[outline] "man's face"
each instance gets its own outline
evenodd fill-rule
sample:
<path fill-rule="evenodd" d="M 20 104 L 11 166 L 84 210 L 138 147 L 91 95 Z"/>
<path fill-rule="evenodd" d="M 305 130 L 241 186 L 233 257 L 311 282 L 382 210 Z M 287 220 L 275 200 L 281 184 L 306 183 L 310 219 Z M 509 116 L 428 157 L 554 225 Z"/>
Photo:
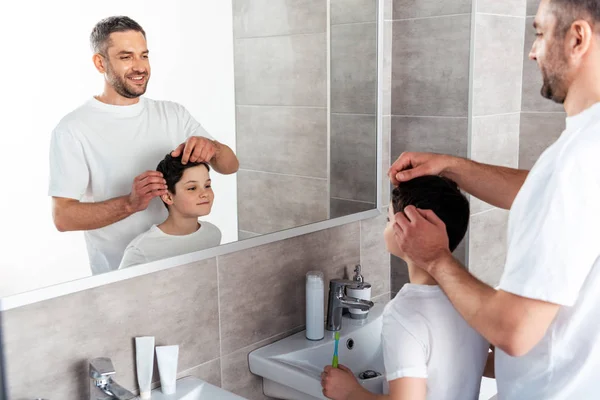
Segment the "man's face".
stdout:
<path fill-rule="evenodd" d="M 557 26 L 557 19 L 552 10 L 548 0 L 542 0 L 534 21 L 534 27 L 536 31 L 536 37 L 529 55 L 530 59 L 536 61 L 542 74 L 543 80 L 543 85 L 541 91 L 542 96 L 561 104 L 565 101 L 569 85 L 568 74 L 569 67 L 565 53 L 565 43 L 564 38 L 556 35 L 555 30 Z"/>
<path fill-rule="evenodd" d="M 205 165 L 199 165 L 185 170 L 180 180 L 175 186 L 175 194 L 170 194 L 172 199 L 171 210 L 174 209 L 181 215 L 189 217 L 198 217 L 208 215 L 211 210 L 214 198 L 214 193 L 211 186 L 211 181 L 208 170 Z"/>
<path fill-rule="evenodd" d="M 385 228 L 384 233 L 384 238 L 386 245 L 387 251 L 392 254 L 398 256 L 400 253 L 398 246 L 396 242 L 393 228 L 395 223 L 393 207 L 391 203 L 388 208 L 388 221 Z"/>
<path fill-rule="evenodd" d="M 124 32 L 116 32 L 111 34 L 108 47 L 106 53 L 103 57 L 106 61 L 105 66 L 105 73 L 106 79 L 116 92 L 122 96 L 128 98 L 136 98 L 144 94 L 150 77 L 150 67 L 146 40 L 141 32 L 131 30 Z"/>

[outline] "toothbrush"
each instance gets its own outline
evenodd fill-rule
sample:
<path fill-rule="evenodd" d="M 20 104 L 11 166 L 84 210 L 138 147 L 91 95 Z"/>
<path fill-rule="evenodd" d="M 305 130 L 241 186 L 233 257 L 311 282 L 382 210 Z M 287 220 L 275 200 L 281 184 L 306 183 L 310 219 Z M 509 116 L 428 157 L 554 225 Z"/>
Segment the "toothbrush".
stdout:
<path fill-rule="evenodd" d="M 338 368 L 338 347 L 340 336 L 339 331 L 337 331 L 336 333 L 335 331 L 335 336 L 334 353 L 332 363 L 332 367 L 334 368 Z"/>

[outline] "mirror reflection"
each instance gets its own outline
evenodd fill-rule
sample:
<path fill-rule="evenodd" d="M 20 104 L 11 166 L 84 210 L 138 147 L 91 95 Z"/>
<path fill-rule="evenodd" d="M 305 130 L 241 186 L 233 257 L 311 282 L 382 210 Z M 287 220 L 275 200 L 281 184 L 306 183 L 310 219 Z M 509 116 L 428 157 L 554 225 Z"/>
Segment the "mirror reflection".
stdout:
<path fill-rule="evenodd" d="M 233 2 L 194 2 L 187 0 L 168 5 L 159 1 L 107 2 L 84 7 L 74 0 L 62 0 L 48 4 L 40 2 L 35 25 L 18 43 L 7 41 L 7 50 L 22 62 L 2 64 L 0 74 L 14 110 L 2 123 L 3 131 L 16 133 L 2 136 L 2 148 L 25 149 L 36 163 L 24 176 L 10 175 L 7 184 L 22 197 L 4 215 L 14 230 L 14 242 L 3 261 L 0 297 L 163 259 L 290 228 L 376 208 L 376 95 L 377 67 L 376 24 L 368 24 L 368 32 L 345 31 L 343 23 L 332 26 L 326 12 L 316 14 L 311 33 L 295 34 L 281 32 L 277 24 L 264 24 L 259 4 L 239 18 Z M 357 46 L 367 47 L 369 57 L 357 59 L 353 54 Z M 14 152 L 9 162 L 23 164 L 22 153 Z M 39 59 L 47 60 L 40 74 Z"/>

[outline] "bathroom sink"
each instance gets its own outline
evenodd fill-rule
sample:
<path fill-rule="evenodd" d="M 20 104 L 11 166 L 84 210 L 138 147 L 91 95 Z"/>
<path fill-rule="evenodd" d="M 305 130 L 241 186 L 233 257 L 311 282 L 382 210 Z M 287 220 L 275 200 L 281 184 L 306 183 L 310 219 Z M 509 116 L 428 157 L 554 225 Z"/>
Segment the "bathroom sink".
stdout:
<path fill-rule="evenodd" d="M 263 378 L 263 390 L 265 395 L 279 399 L 296 400 L 307 400 L 324 399 L 320 382 L 320 375 L 324 367 L 331 364 L 334 346 L 334 333 L 326 330 L 324 339 L 319 341 L 310 341 L 305 338 L 305 330 L 296 334 L 256 350 L 249 354 L 249 364 L 251 372 Z M 339 346 L 339 363 L 347 366 L 353 371 L 363 386 L 372 392 L 382 394 L 387 390 L 385 381 L 381 337 L 383 304 L 375 304 L 366 320 L 355 320 L 347 316 L 343 317 Z M 480 399 L 487 400 L 495 394 L 495 381 L 484 378 Z"/>
<path fill-rule="evenodd" d="M 164 395 L 159 388 L 152 391 L 152 400 L 212 400 L 216 399 L 223 400 L 245 400 L 244 398 L 229 392 L 216 386 L 210 384 L 200 379 L 191 376 L 177 380 L 176 393 L 171 395 Z"/>

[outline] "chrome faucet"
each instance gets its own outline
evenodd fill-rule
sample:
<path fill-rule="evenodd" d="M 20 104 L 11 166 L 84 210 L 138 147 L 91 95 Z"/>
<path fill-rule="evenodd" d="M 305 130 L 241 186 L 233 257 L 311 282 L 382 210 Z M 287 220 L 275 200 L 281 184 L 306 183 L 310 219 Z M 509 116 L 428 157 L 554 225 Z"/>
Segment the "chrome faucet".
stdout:
<path fill-rule="evenodd" d="M 343 308 L 351 308 L 366 311 L 373 307 L 374 303 L 370 301 L 346 296 L 346 288 L 356 289 L 360 289 L 366 284 L 362 282 L 342 279 L 334 279 L 330 281 L 329 286 L 328 309 L 327 314 L 326 329 L 330 331 L 339 331 L 341 328 Z"/>
<path fill-rule="evenodd" d="M 118 383 L 111 378 L 116 373 L 110 358 L 95 358 L 89 361 L 90 392 L 89 399 L 92 400 L 128 400 L 137 399 L 138 397 L 118 384 Z"/>

